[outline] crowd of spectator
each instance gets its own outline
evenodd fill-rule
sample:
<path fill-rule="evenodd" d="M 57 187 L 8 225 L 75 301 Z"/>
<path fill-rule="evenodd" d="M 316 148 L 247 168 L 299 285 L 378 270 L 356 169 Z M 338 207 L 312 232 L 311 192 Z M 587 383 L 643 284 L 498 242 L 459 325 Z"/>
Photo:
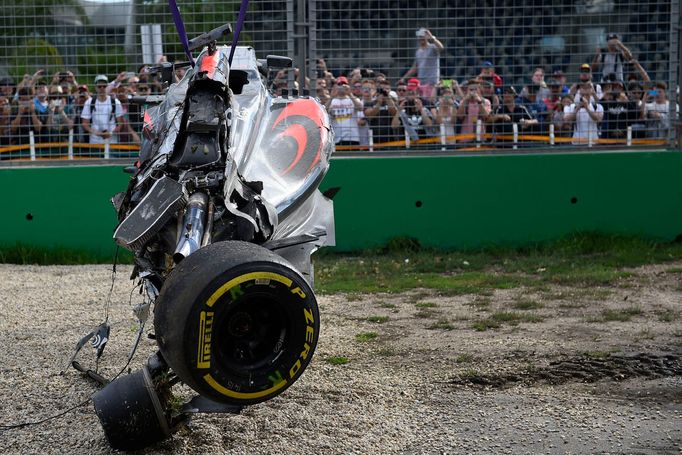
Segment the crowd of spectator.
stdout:
<path fill-rule="evenodd" d="M 570 83 L 562 69 L 555 69 L 549 77 L 545 68 L 538 67 L 529 75 L 527 84 L 518 89 L 504 83 L 504 76 L 496 73 L 493 61 L 483 61 L 475 74 L 460 83 L 454 79 L 441 80 L 438 55 L 444 49 L 442 44 L 428 29 L 420 28 L 416 33 L 418 43 L 413 65 L 393 86 L 386 76 L 368 69 L 357 68 L 335 78 L 323 61 L 318 62 L 317 96 L 328 108 L 339 145 L 368 145 L 370 135 L 362 130 L 369 128 L 374 143 L 398 140 L 415 140 L 441 136 L 457 137 L 458 142 L 467 142 L 482 138 L 505 146 L 513 134 L 570 137 L 575 144 L 596 143 L 598 139 L 624 139 L 630 134 L 633 139 L 666 139 L 670 126 L 670 106 L 665 82 L 651 81 L 646 71 L 616 34 L 606 35 L 607 48 L 597 50 L 591 62 L 578 66 L 576 82 Z"/>
<path fill-rule="evenodd" d="M 314 94 L 327 109 L 332 120 L 337 145 L 360 146 L 383 142 L 457 136 L 457 141 L 466 143 L 481 137 L 504 146 L 512 135 L 547 135 L 551 132 L 557 137 L 572 137 L 574 143 L 594 142 L 599 139 L 624 139 L 629 133 L 634 138 L 666 138 L 670 127 L 670 109 L 666 83 L 651 81 L 646 71 L 616 34 L 606 36 L 607 48 L 596 50 L 592 61 L 578 66 L 576 81 L 569 81 L 562 69 L 555 69 L 549 76 L 544 67 L 535 68 L 525 85 L 517 88 L 504 82 L 504 75 L 497 74 L 493 62 L 485 61 L 464 81 L 441 79 L 439 57 L 445 46 L 428 30 L 420 27 L 416 32 L 417 43 L 413 65 L 392 83 L 386 75 L 366 68 L 355 68 L 345 73 L 332 73 L 323 59 L 318 60 Z M 65 142 L 72 130 L 74 142 L 100 144 L 104 142 L 140 144 L 141 107 L 129 102 L 130 97 L 164 93 L 161 81 L 143 66 L 135 72 L 122 72 L 110 81 L 106 75 L 97 75 L 90 86 L 80 82 L 71 71 L 58 72 L 50 78 L 41 70 L 32 75 L 27 75 L 18 83 L 8 77 L 0 79 L 0 146 L 28 144 L 30 130 L 36 142 Z M 279 96 L 292 84 L 286 71 L 280 71 L 273 79 L 269 88 Z M 176 78 L 182 77 L 183 70 L 178 70 Z M 300 79 L 297 71 L 292 79 Z M 310 80 L 303 83 L 310 89 Z"/>
<path fill-rule="evenodd" d="M 161 93 L 164 89 L 159 80 L 147 71 L 147 67 L 143 66 L 136 72 L 122 72 L 111 81 L 106 75 L 97 75 L 91 85 L 80 83 L 72 71 L 57 72 L 50 79 L 42 69 L 31 75 L 26 74 L 18 84 L 10 77 L 0 78 L 0 146 L 21 145 L 30 143 L 31 132 L 35 143 L 59 143 L 67 141 L 72 130 L 74 142 L 100 144 L 107 140 L 111 143 L 140 144 L 140 137 L 137 129 L 141 123 L 141 114 L 139 106 L 129 103 L 130 97 Z"/>

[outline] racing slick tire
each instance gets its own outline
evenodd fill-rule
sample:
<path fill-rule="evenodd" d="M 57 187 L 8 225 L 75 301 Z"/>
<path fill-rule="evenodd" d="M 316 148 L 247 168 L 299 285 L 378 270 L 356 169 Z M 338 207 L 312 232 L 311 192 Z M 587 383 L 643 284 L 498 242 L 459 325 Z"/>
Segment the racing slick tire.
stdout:
<path fill-rule="evenodd" d="M 237 405 L 255 404 L 275 397 L 298 379 L 312 359 L 319 333 L 319 311 L 314 293 L 300 273 L 283 258 L 260 246 L 243 241 L 226 241 L 208 245 L 185 258 L 169 275 L 155 304 L 154 321 L 156 336 L 163 357 L 180 379 L 200 394 L 218 402 Z"/>

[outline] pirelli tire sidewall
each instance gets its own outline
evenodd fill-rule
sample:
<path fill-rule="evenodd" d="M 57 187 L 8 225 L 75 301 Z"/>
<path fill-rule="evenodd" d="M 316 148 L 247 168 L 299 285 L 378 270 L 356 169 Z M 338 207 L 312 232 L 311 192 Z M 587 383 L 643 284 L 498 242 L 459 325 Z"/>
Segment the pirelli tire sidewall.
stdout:
<path fill-rule="evenodd" d="M 219 402 L 241 405 L 254 404 L 273 398 L 290 386 L 298 379 L 312 359 L 319 333 L 319 312 L 314 294 L 303 277 L 284 259 L 264 248 L 247 242 L 229 241 L 213 244 L 199 250 L 181 262 L 168 277 L 155 306 L 155 330 L 161 353 L 180 379 L 202 395 Z M 251 321 L 266 335 L 257 358 L 263 357 L 261 361 L 245 366 L 234 360 L 235 347 L 231 333 L 241 328 L 246 307 L 255 312 Z M 262 319 L 269 323 L 259 327 Z"/>

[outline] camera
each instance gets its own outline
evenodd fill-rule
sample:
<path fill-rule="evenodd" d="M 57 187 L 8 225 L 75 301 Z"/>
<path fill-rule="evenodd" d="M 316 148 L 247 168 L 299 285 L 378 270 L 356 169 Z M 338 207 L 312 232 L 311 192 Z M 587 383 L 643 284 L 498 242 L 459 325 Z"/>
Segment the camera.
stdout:
<path fill-rule="evenodd" d="M 320 69 L 317 69 L 317 78 L 320 79 L 324 78 L 325 74 L 324 70 Z"/>
<path fill-rule="evenodd" d="M 380 95 L 387 96 L 389 95 L 388 91 L 384 88 L 377 88 L 377 94 Z"/>

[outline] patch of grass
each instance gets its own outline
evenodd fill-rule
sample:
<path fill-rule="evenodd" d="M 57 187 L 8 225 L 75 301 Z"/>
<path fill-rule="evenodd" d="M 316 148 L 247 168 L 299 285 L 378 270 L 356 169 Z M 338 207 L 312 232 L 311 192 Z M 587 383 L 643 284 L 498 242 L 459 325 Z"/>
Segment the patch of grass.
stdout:
<path fill-rule="evenodd" d="M 324 358 L 326 362 L 332 365 L 342 365 L 346 364 L 350 361 L 347 357 L 343 356 L 331 356 L 331 357 Z"/>
<path fill-rule="evenodd" d="M 472 328 L 478 331 L 485 331 L 489 329 L 493 329 L 500 328 L 504 324 L 515 326 L 522 322 L 536 323 L 545 320 L 541 317 L 534 314 L 511 312 L 497 312 L 492 314 L 486 319 L 476 321 L 472 326 Z"/>
<path fill-rule="evenodd" d="M 461 354 L 455 358 L 455 362 L 459 364 L 464 363 L 469 363 L 473 361 L 475 357 L 471 354 L 464 353 L 466 354 Z"/>
<path fill-rule="evenodd" d="M 545 306 L 543 303 L 532 300 L 518 300 L 511 306 L 515 309 L 520 310 L 534 310 L 542 308 Z"/>
<path fill-rule="evenodd" d="M 364 299 L 363 298 L 360 294 L 356 293 L 351 293 L 346 295 L 346 300 L 349 302 L 354 302 L 361 301 Z"/>
<path fill-rule="evenodd" d="M 429 326 L 428 329 L 433 330 L 445 330 L 449 331 L 455 329 L 455 327 L 446 319 L 445 318 L 441 318 L 436 322 Z"/>
<path fill-rule="evenodd" d="M 437 314 L 433 311 L 430 311 L 429 309 L 423 309 L 425 310 L 421 310 L 414 314 L 415 318 L 426 319 L 432 318 Z"/>
<path fill-rule="evenodd" d="M 390 319 L 389 318 L 388 316 L 382 316 L 375 315 L 365 318 L 369 322 L 377 323 L 381 324 L 386 322 Z"/>
<path fill-rule="evenodd" d="M 676 320 L 677 320 L 678 316 L 675 312 L 670 310 L 666 310 L 666 311 L 659 313 L 658 312 L 658 317 L 659 321 L 664 322 L 672 322 Z"/>
<path fill-rule="evenodd" d="M 0 263 L 6 263 L 27 265 L 31 264 L 44 265 L 60 264 L 67 265 L 92 264 L 113 264 L 116 253 L 116 247 L 112 246 L 109 254 L 102 253 L 96 254 L 90 251 L 82 249 L 75 249 L 59 247 L 44 247 L 17 243 L 12 245 L 6 244 L 0 244 Z M 126 250 L 120 249 L 118 253 L 118 258 L 117 262 L 121 264 L 133 264 L 133 255 Z"/>
<path fill-rule="evenodd" d="M 585 357 L 591 359 L 603 360 L 611 356 L 611 352 L 601 351 L 588 351 L 583 353 L 583 357 Z"/>
<path fill-rule="evenodd" d="M 642 309 L 638 307 L 628 307 L 630 308 L 611 310 L 606 310 L 601 313 L 603 323 L 604 322 L 626 322 L 631 320 L 633 316 L 637 316 L 642 314 Z"/>
<path fill-rule="evenodd" d="M 430 302 L 422 302 L 414 304 L 416 307 L 421 309 L 430 308 L 434 308 L 438 306 L 436 303 Z"/>
<path fill-rule="evenodd" d="M 472 328 L 477 331 L 486 331 L 489 329 L 496 329 L 500 327 L 500 323 L 495 321 L 491 319 L 486 319 L 480 320 L 472 324 Z"/>
<path fill-rule="evenodd" d="M 427 288 L 446 295 L 460 295 L 464 294 L 489 295 L 496 289 L 509 289 L 523 286 L 535 289 L 548 289 L 548 284 L 580 285 L 585 287 L 623 285 L 622 280 L 631 277 L 632 273 L 621 271 L 622 268 L 682 259 L 682 242 L 674 243 L 655 242 L 636 237 L 606 235 L 595 233 L 579 233 L 551 242 L 537 244 L 517 249 L 489 248 L 471 251 L 444 251 L 425 249 L 411 239 L 398 239 L 385 249 L 366 251 L 350 256 L 323 250 L 315 255 L 317 287 L 321 293 L 350 292 L 402 292 L 417 288 Z"/>
<path fill-rule="evenodd" d="M 383 357 L 389 357 L 394 356 L 397 354 L 395 350 L 389 347 L 383 347 L 376 351 L 376 355 Z"/>
<path fill-rule="evenodd" d="M 378 333 L 374 332 L 362 332 L 364 333 L 357 334 L 355 337 L 357 341 L 362 342 L 368 342 L 373 340 L 377 338 L 378 337 Z"/>
<path fill-rule="evenodd" d="M 521 322 L 528 322 L 535 323 L 540 322 L 544 319 L 537 315 L 524 313 L 508 312 L 496 312 L 489 317 L 494 321 L 501 323 L 507 323 L 513 325 L 515 325 Z"/>
<path fill-rule="evenodd" d="M 491 300 L 489 297 L 485 297 L 477 296 L 475 299 L 470 302 L 465 303 L 465 305 L 470 306 L 472 306 L 480 310 L 482 310 L 488 308 L 491 304 Z"/>
<path fill-rule="evenodd" d="M 675 267 L 673 268 L 668 269 L 664 272 L 669 273 L 678 274 L 682 273 L 682 267 Z"/>
<path fill-rule="evenodd" d="M 651 331 L 651 329 L 647 327 L 641 330 L 635 335 L 635 339 L 639 341 L 642 340 L 652 340 L 655 338 L 655 334 Z"/>

